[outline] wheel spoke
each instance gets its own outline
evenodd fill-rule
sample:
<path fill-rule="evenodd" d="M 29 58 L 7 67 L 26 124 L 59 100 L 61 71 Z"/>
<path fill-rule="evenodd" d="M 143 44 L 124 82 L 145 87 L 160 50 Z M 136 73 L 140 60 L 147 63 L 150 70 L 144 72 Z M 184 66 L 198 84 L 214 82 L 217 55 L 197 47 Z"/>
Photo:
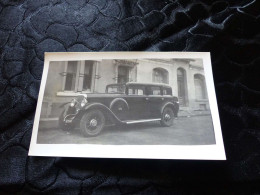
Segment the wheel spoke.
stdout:
<path fill-rule="evenodd" d="M 93 110 L 88 112 L 87 112 L 81 122 L 81 130 L 85 135 L 92 136 L 97 135 L 103 128 L 105 120 L 103 119 L 105 119 L 102 112 L 100 111 Z M 84 128 L 83 126 L 84 124 Z"/>

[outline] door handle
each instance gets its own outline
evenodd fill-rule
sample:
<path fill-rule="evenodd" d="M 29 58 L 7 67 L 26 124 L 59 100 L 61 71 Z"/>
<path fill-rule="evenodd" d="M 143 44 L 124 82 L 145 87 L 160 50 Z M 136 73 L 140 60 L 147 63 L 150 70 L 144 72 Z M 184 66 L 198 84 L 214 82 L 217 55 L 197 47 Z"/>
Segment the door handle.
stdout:
<path fill-rule="evenodd" d="M 144 99 L 149 100 L 149 98 L 147 97 Z"/>
<path fill-rule="evenodd" d="M 164 98 L 160 98 L 163 100 L 164 100 Z"/>

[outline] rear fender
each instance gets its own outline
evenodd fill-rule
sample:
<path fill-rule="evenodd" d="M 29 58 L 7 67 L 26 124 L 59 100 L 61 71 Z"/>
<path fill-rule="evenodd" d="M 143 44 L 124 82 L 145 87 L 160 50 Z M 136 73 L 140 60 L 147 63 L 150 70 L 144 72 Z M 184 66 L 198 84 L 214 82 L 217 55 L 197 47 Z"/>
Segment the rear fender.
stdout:
<path fill-rule="evenodd" d="M 164 104 L 161 109 L 161 114 L 162 114 L 164 109 L 167 107 L 173 108 L 172 109 L 174 113 L 175 111 L 175 106 L 172 102 L 168 102 Z"/>
<path fill-rule="evenodd" d="M 112 109 L 113 105 L 118 102 L 123 102 L 126 106 L 129 111 L 129 106 L 126 100 L 122 98 L 116 98 L 110 103 L 110 107 L 108 108 Z"/>

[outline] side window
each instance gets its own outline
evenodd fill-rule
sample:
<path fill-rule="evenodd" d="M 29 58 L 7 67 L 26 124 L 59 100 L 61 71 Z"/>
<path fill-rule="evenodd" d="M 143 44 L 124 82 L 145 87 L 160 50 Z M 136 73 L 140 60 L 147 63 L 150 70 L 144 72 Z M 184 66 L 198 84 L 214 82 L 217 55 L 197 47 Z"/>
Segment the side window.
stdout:
<path fill-rule="evenodd" d="M 128 95 L 144 95 L 144 87 L 142 86 L 129 86 L 128 89 Z"/>
<path fill-rule="evenodd" d="M 138 89 L 137 92 L 138 95 L 144 95 L 144 90 L 142 89 Z"/>
<path fill-rule="evenodd" d="M 147 87 L 148 91 L 147 89 L 147 95 L 161 95 L 161 91 L 159 86 L 149 86 Z"/>
<path fill-rule="evenodd" d="M 163 88 L 163 95 L 172 95 L 172 91 L 171 88 L 167 87 L 165 88 Z"/>
<path fill-rule="evenodd" d="M 117 87 L 113 86 L 109 86 L 111 87 L 108 87 L 108 93 L 116 93 L 117 91 Z"/>

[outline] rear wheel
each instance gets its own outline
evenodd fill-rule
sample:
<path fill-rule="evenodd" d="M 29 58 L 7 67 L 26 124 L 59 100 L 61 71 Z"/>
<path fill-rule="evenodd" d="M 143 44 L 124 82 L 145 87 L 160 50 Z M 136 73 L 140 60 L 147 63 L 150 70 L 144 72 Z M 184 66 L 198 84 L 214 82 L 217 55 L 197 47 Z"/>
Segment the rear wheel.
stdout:
<path fill-rule="evenodd" d="M 174 116 L 174 112 L 173 111 L 170 107 L 165 107 L 167 108 L 164 108 L 162 115 L 161 121 L 161 125 L 165 127 L 168 127 L 173 125 Z"/>
<path fill-rule="evenodd" d="M 85 136 L 95 136 L 99 134 L 102 130 L 105 124 L 105 117 L 103 113 L 99 110 L 89 110 L 91 111 L 87 111 L 83 116 L 80 122 L 80 129 L 81 133 Z"/>

